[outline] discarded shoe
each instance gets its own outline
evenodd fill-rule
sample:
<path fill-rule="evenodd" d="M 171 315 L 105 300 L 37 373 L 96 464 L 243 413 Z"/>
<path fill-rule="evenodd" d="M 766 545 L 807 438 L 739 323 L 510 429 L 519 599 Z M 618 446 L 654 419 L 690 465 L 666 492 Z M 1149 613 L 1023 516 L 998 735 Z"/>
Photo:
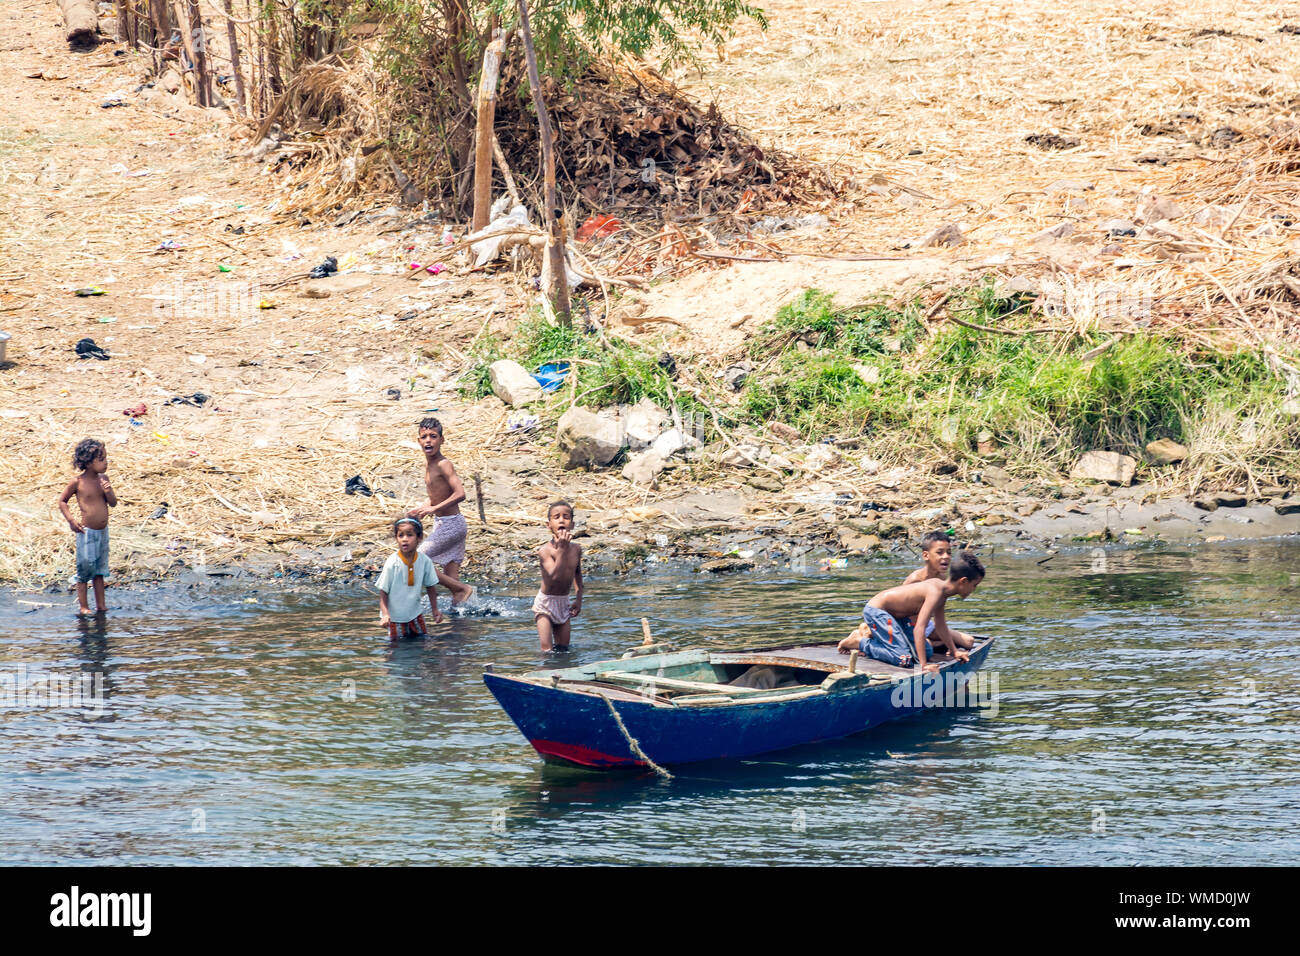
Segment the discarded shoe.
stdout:
<path fill-rule="evenodd" d="M 196 392 L 189 395 L 179 396 L 175 396 L 167 400 L 166 405 L 189 405 L 195 407 L 201 407 L 211 398 L 204 393 L 200 392 Z"/>
<path fill-rule="evenodd" d="M 322 263 L 311 270 L 309 277 L 314 279 L 325 278 L 338 272 L 337 260 L 334 256 L 328 256 Z"/>
<path fill-rule="evenodd" d="M 109 360 L 111 356 L 102 348 L 95 343 L 93 339 L 89 338 L 83 338 L 76 343 L 75 350 L 79 357 L 84 358 L 93 358 L 101 360 Z"/>
<path fill-rule="evenodd" d="M 372 496 L 372 491 L 363 478 L 358 474 L 347 480 L 345 484 L 345 494 L 351 495 L 356 494 L 361 494 L 365 496 Z"/>

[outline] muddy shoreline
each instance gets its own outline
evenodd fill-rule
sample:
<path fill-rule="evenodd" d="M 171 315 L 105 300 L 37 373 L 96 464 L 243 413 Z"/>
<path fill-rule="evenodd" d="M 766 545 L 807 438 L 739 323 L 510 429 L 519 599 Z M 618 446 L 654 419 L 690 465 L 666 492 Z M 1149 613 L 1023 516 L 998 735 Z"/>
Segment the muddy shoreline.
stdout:
<path fill-rule="evenodd" d="M 589 571 L 616 575 L 657 563 L 690 568 L 704 575 L 785 568 L 807 571 L 845 566 L 840 561 L 919 561 L 919 535 L 938 527 L 952 528 L 958 541 L 990 560 L 1003 553 L 1029 557 L 1103 549 L 1211 545 L 1300 536 L 1300 497 L 1225 505 L 1208 510 L 1183 496 L 1148 500 L 1141 485 L 1129 488 L 1103 489 L 1079 498 L 1041 501 L 1007 495 L 999 504 L 953 502 L 943 507 L 880 512 L 861 501 L 812 502 L 802 513 L 779 519 L 744 514 L 756 506 L 752 499 L 732 491 L 695 492 L 673 502 L 659 502 L 675 520 L 597 528 L 580 514 L 577 536 Z M 167 584 L 189 587 L 291 585 L 296 588 L 333 589 L 345 583 L 365 584 L 376 576 L 388 552 L 388 545 L 368 540 L 283 551 L 251 551 L 238 562 L 208 563 L 199 552 L 113 563 L 110 587 L 144 588 Z M 475 585 L 508 586 L 530 583 L 536 575 L 536 549 L 546 537 L 543 529 L 471 522 L 465 580 Z M 6 585 L 11 593 L 69 594 L 73 587 L 63 578 L 41 586 Z M 1002 513 L 1029 502 L 1031 513 L 1003 522 Z M 712 505 L 715 517 L 701 519 Z"/>

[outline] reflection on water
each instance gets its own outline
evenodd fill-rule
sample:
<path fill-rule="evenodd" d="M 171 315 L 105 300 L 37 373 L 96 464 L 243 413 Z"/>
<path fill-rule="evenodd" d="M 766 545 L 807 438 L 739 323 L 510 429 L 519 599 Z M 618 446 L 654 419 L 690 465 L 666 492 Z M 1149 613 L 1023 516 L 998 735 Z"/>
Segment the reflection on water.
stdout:
<path fill-rule="evenodd" d="M 1297 546 L 1259 547 L 1061 555 L 1043 564 L 994 555 L 987 580 L 970 600 L 949 606 L 952 621 L 998 638 L 986 669 L 997 671 L 1001 696 L 996 717 L 969 710 L 926 713 L 858 736 L 744 760 L 681 767 L 670 782 L 639 773 L 602 773 L 541 764 L 481 683 L 484 663 L 506 672 L 541 667 L 527 588 L 485 593 L 477 614 L 452 617 L 430 640 L 391 646 L 378 632 L 374 597 L 360 589 L 326 595 L 258 587 L 205 592 L 174 587 L 111 592 L 119 606 L 105 618 L 77 620 L 71 602 L 56 607 L 0 602 L 0 673 L 99 678 L 99 700 L 55 707 L 12 696 L 0 706 L 0 859 L 12 863 L 810 863 L 1293 863 L 1300 845 L 1286 825 L 1300 806 L 1296 682 L 1300 675 Z M 828 573 L 784 571 L 718 579 L 662 568 L 620 577 L 592 574 L 567 664 L 610 658 L 640 640 L 640 617 L 650 617 L 656 637 L 682 645 L 731 648 L 847 633 L 871 593 L 898 580 L 905 568 L 875 565 Z"/>

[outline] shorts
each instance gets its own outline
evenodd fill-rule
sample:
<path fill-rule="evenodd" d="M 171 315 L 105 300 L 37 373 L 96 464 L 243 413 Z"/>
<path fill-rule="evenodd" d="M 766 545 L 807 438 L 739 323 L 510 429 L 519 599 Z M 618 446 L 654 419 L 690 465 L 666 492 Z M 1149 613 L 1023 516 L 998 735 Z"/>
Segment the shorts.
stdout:
<path fill-rule="evenodd" d="M 545 616 L 555 624 L 560 625 L 569 621 L 571 614 L 571 607 L 569 595 L 549 595 L 539 590 L 532 606 L 535 620 L 538 616 Z"/>
<path fill-rule="evenodd" d="M 422 614 L 418 616 L 411 622 L 394 622 L 390 620 L 388 627 L 390 638 L 395 641 L 401 637 L 421 637 L 429 634 Z"/>
<path fill-rule="evenodd" d="M 915 665 L 915 642 L 912 622 L 900 620 L 886 611 L 869 605 L 864 608 L 863 617 L 869 631 L 869 636 L 860 640 L 859 648 L 862 653 L 874 659 L 899 667 L 911 667 Z M 924 647 L 927 660 L 934 654 L 930 640 L 924 640 Z M 932 620 L 925 633 L 931 634 L 933 625 Z"/>
<path fill-rule="evenodd" d="M 467 522 L 462 514 L 454 514 L 449 516 L 437 516 L 428 537 L 419 546 L 419 552 L 425 554 L 437 566 L 444 566 L 450 563 L 464 562 L 467 533 Z"/>
<path fill-rule="evenodd" d="M 76 575 L 78 583 L 88 583 L 96 577 L 109 578 L 109 533 L 107 528 L 101 529 L 87 528 L 76 535 Z"/>

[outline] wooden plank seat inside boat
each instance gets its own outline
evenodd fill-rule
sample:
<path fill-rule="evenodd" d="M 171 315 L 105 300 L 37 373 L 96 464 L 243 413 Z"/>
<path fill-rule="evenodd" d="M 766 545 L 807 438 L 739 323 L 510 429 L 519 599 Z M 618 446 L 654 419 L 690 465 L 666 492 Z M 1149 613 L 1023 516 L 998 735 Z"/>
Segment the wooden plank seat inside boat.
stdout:
<path fill-rule="evenodd" d="M 751 653 L 717 653 L 710 655 L 709 662 L 716 665 L 765 665 L 781 667 L 808 668 L 831 672 L 847 670 L 850 656 L 840 652 L 834 642 L 822 645 L 809 645 L 773 649 L 758 655 Z M 896 667 L 860 654 L 854 672 L 904 677 L 915 675 L 913 669 Z M 938 652 L 931 658 L 931 662 L 941 664 L 954 660 L 945 653 Z M 989 640 L 977 638 L 972 654 Z"/>
<path fill-rule="evenodd" d="M 597 681 L 614 683 L 654 689 L 659 692 L 688 692 L 692 694 L 713 693 L 731 696 L 766 695 L 779 690 L 805 690 L 810 689 L 805 685 L 789 688 L 776 688 L 764 689 L 701 681 L 692 681 L 673 679 L 644 673 L 611 671 L 597 674 Z"/>

